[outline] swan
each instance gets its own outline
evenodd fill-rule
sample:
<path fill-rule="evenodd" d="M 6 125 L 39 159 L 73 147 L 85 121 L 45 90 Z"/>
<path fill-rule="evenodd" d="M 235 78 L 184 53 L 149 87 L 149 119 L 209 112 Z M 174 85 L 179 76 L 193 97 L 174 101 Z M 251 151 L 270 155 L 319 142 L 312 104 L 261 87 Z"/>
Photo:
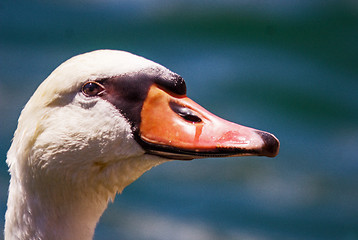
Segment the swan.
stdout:
<path fill-rule="evenodd" d="M 25 106 L 20 115 L 12 143 L 7 155 L 7 162 L 11 176 L 9 188 L 4 234 L 6 240 L 19 239 L 23 240 L 68 239 L 92 239 L 97 222 L 111 200 L 127 186 L 151 168 L 165 162 L 172 160 L 191 160 L 196 158 L 256 155 L 272 157 L 278 155 L 279 141 L 275 136 L 269 133 L 242 126 L 222 119 L 209 112 L 186 96 L 186 86 L 183 78 L 160 65 L 144 58 L 127 52 L 115 50 L 98 50 L 73 57 L 60 65 L 43 81 Z"/>

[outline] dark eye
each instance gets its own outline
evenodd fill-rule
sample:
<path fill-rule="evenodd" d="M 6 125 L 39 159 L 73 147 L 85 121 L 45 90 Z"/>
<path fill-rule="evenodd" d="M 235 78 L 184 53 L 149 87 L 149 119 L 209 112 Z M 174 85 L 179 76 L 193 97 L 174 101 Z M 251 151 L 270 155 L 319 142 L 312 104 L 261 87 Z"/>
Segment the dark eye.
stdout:
<path fill-rule="evenodd" d="M 104 86 L 99 83 L 94 81 L 90 81 L 90 82 L 85 83 L 82 88 L 82 90 L 83 94 L 89 97 L 96 96 L 102 94 L 105 90 Z"/>
<path fill-rule="evenodd" d="M 170 104 L 169 104 L 172 110 L 180 116 L 187 121 L 194 123 L 197 123 L 202 122 L 201 118 L 196 115 L 192 110 L 184 106 L 178 104 L 174 102 L 170 102 Z"/>

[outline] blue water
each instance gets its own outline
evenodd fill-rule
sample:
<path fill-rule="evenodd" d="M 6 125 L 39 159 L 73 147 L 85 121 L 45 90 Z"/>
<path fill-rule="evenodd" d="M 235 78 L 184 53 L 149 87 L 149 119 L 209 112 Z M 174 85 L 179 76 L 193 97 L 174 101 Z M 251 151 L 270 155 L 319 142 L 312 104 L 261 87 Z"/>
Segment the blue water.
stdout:
<path fill-rule="evenodd" d="M 223 118 L 239 123 L 274 133 L 281 141 L 281 151 L 277 158 L 254 157 L 223 159 L 206 159 L 189 162 L 172 162 L 154 168 L 126 189 L 106 211 L 97 228 L 95 239 L 330 239 L 358 239 L 358 13 L 358 7 L 354 1 L 272 1 L 268 3 L 261 1 L 209 1 L 204 7 L 201 1 L 184 1 L 169 3 L 161 0 L 108 2 L 85 1 L 61 1 L 51 4 L 41 1 L 3 1 L 0 5 L 0 156 L 0 216 L 5 214 L 8 182 L 9 178 L 5 159 L 20 111 L 36 88 L 57 65 L 74 55 L 95 49 L 106 48 L 127 50 L 158 62 L 183 76 L 187 83 L 189 97 Z M 0 228 L 3 228 L 4 218 L 0 219 Z"/>

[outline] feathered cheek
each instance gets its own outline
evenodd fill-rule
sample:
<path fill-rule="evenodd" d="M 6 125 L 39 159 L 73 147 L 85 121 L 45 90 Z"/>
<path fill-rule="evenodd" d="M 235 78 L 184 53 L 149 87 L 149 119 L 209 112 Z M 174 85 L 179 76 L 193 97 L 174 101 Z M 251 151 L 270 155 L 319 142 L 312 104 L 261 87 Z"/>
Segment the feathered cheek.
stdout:
<path fill-rule="evenodd" d="M 93 113 L 98 116 L 92 116 L 91 120 L 92 119 L 98 119 L 90 124 L 87 129 L 92 129 L 88 131 L 93 131 L 91 134 L 96 143 L 100 146 L 100 154 L 105 158 L 111 158 L 120 159 L 143 155 L 144 153 L 143 149 L 136 142 L 133 137 L 131 126 L 127 120 L 113 105 L 106 101 L 99 101 L 96 105 L 91 111 Z"/>

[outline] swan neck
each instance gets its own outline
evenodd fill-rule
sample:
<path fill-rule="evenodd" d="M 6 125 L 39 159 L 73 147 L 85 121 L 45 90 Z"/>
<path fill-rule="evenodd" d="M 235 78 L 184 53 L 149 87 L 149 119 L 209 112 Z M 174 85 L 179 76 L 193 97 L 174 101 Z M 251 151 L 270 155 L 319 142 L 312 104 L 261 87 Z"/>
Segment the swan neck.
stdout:
<path fill-rule="evenodd" d="M 24 161 L 15 161 L 11 154 L 8 154 L 8 161 L 10 168 L 11 178 L 10 182 L 5 225 L 5 240 L 22 239 L 20 240 L 31 239 L 41 240 L 50 239 L 57 240 L 78 239 L 85 240 L 93 238 L 95 228 L 102 214 L 107 207 L 108 201 L 113 200 L 117 192 L 121 192 L 125 187 L 134 181 L 145 172 L 153 167 L 168 160 L 149 155 L 145 155 L 137 157 L 118 160 L 111 163 L 100 165 L 95 161 L 94 169 L 90 168 L 84 173 L 76 171 L 59 171 L 58 168 L 50 169 L 42 164 L 40 168 L 28 163 L 31 163 L 31 157 Z"/>
<path fill-rule="evenodd" d="M 76 189 L 62 189 L 57 186 L 51 186 L 51 184 L 42 184 L 40 192 L 31 187 L 35 184 L 27 183 L 23 183 L 12 177 L 9 190 L 8 207 L 6 214 L 5 231 L 5 240 L 20 239 L 51 239 L 56 240 L 79 239 L 88 240 L 93 238 L 95 228 L 98 221 L 107 206 L 107 199 L 94 198 L 90 193 L 85 193 Z"/>

